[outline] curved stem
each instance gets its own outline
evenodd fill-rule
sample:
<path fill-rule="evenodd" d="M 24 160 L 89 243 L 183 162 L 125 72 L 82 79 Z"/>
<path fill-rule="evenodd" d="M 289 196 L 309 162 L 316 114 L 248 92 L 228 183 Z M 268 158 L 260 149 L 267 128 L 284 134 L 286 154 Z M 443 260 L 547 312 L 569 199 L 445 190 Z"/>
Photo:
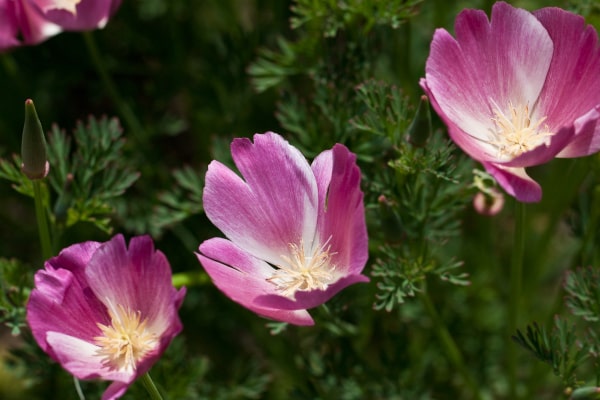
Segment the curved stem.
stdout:
<path fill-rule="evenodd" d="M 144 143 L 142 139 L 145 134 L 144 129 L 134 113 L 127 103 L 121 97 L 117 88 L 108 72 L 97 47 L 91 31 L 83 32 L 83 35 L 87 48 L 93 64 L 104 85 L 111 100 L 115 105 L 128 128 L 131 134 L 135 136 L 139 144 Z"/>
<path fill-rule="evenodd" d="M 433 321 L 436 334 L 450 361 L 460 374 L 464 381 L 471 391 L 475 399 L 481 399 L 481 395 L 478 387 L 476 383 L 473 379 L 466 365 L 459 349 L 444 323 L 440 317 L 425 288 L 423 291 L 419 292 L 419 297 L 423 304 L 428 314 Z"/>
<path fill-rule="evenodd" d="M 150 398 L 153 400 L 161 400 L 163 399 L 160 393 L 156 387 L 149 373 L 147 371 L 141 378 L 143 384 L 149 394 Z"/>
<path fill-rule="evenodd" d="M 509 306 L 509 331 L 507 337 L 509 341 L 508 347 L 509 393 L 511 399 L 516 399 L 517 367 L 517 349 L 515 345 L 510 342 L 510 337 L 516 332 L 519 319 L 520 300 L 522 283 L 522 272 L 524 252 L 525 230 L 525 204 L 517 201 L 515 203 L 515 224 L 514 243 L 511 262 L 510 283 Z"/>
<path fill-rule="evenodd" d="M 35 209 L 39 235 L 41 246 L 43 259 L 46 260 L 52 257 L 53 255 L 49 228 L 46 210 L 44 205 L 41 182 L 40 180 L 34 180 L 32 181 L 34 192 Z"/>

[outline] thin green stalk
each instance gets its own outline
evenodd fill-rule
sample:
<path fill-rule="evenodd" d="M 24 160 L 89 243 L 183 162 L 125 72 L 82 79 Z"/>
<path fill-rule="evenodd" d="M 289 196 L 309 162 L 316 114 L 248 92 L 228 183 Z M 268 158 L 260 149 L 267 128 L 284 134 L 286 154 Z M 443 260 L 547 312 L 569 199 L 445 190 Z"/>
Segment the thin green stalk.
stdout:
<path fill-rule="evenodd" d="M 459 349 L 439 315 L 425 288 L 423 291 L 419 292 L 419 297 L 423 304 L 429 316 L 433 321 L 436 334 L 450 361 L 454 367 L 462 377 L 465 383 L 473 394 L 474 399 L 480 399 L 482 398 L 478 387 L 466 365 Z"/>
<path fill-rule="evenodd" d="M 178 288 L 184 286 L 188 287 L 195 286 L 201 286 L 206 284 L 210 282 L 207 274 L 201 271 L 194 271 L 192 272 L 187 272 L 177 273 L 172 276 L 172 282 L 173 286 Z"/>
<path fill-rule="evenodd" d="M 76 377 L 73 377 L 74 385 L 78 396 L 80 400 L 85 400 L 85 396 L 83 392 L 81 387 L 80 382 Z"/>
<path fill-rule="evenodd" d="M 141 378 L 143 384 L 149 394 L 151 399 L 154 400 L 161 400 L 163 399 L 155 385 L 149 373 L 147 371 Z"/>
<path fill-rule="evenodd" d="M 144 144 L 143 138 L 145 135 L 144 128 L 138 120 L 135 114 L 129 106 L 120 95 L 105 65 L 96 45 L 93 35 L 91 31 L 83 32 L 83 35 L 87 48 L 93 64 L 104 85 L 111 100 L 117 108 L 120 114 L 128 128 L 130 133 L 135 136 L 139 144 Z"/>
<path fill-rule="evenodd" d="M 49 228 L 46 210 L 44 206 L 41 183 L 41 181 L 36 179 L 32 181 L 34 192 L 35 209 L 39 236 L 41 245 L 42 253 L 44 260 L 50 259 L 53 255 Z"/>
<path fill-rule="evenodd" d="M 510 283 L 509 306 L 509 331 L 507 337 L 509 342 L 508 347 L 509 393 L 511 399 L 516 399 L 517 373 L 517 346 L 510 342 L 510 338 L 516 331 L 519 320 L 520 300 L 521 294 L 525 237 L 525 204 L 516 200 L 515 205 L 515 224 L 514 243 L 511 262 Z"/>

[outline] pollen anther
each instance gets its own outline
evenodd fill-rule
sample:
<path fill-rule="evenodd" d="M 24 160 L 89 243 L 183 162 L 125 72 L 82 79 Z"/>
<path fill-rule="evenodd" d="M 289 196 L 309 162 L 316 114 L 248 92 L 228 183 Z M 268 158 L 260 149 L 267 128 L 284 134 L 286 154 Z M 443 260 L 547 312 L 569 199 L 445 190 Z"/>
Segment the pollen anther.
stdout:
<path fill-rule="evenodd" d="M 285 261 L 285 265 L 277 265 L 278 269 L 266 280 L 276 285 L 277 290 L 283 295 L 293 299 L 296 292 L 301 291 L 308 291 L 317 289 L 324 290 L 338 278 L 335 270 L 336 266 L 331 263 L 331 256 L 335 254 L 330 251 L 329 239 L 323 246 L 314 246 L 312 250 L 306 248 L 301 240 L 299 245 L 293 244 L 289 245 L 290 251 L 289 255 L 282 255 L 281 258 Z"/>
<path fill-rule="evenodd" d="M 147 319 L 141 320 L 141 312 L 124 308 L 121 304 L 116 307 L 109 307 L 109 314 L 111 318 L 111 325 L 97 324 L 103 335 L 93 338 L 99 347 L 97 354 L 102 357 L 102 363 L 110 369 L 126 371 L 135 371 L 139 362 L 152 350 L 158 345 L 157 334 L 150 332 L 147 328 Z"/>
<path fill-rule="evenodd" d="M 530 151 L 543 144 L 547 146 L 553 133 L 549 130 L 548 126 L 544 123 L 547 117 L 543 117 L 537 120 L 532 120 L 528 105 L 514 107 L 513 103 L 509 103 L 509 115 L 507 115 L 497 108 L 494 117 L 491 118 L 496 126 L 495 130 L 491 129 L 494 138 L 488 142 L 498 149 L 498 156 L 505 158 L 514 158 L 526 152 Z"/>

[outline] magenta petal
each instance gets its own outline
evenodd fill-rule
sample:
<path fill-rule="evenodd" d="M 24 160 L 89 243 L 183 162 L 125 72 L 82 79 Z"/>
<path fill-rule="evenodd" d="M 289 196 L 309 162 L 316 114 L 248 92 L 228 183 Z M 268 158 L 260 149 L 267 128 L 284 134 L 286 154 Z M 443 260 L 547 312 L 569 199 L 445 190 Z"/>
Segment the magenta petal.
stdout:
<path fill-rule="evenodd" d="M 552 7 L 538 10 L 534 14 L 546 28 L 554 43 L 555 51 L 543 91 L 540 97 L 540 113 L 547 117 L 546 122 L 551 130 L 555 131 L 564 126 L 568 125 L 600 104 L 600 51 L 597 33 L 591 25 L 586 26 L 582 17 L 560 9 Z"/>
<path fill-rule="evenodd" d="M 17 38 L 18 32 L 18 28 L 15 4 L 11 1 L 0 1 L 0 51 L 4 51 L 11 48 L 18 46 L 20 43 Z"/>
<path fill-rule="evenodd" d="M 228 240 L 220 238 L 213 238 L 203 242 L 199 248 L 200 252 L 205 256 L 231 266 L 239 271 L 264 281 L 272 276 L 275 269 L 262 260 L 257 258 L 240 248 L 235 244 Z"/>
<path fill-rule="evenodd" d="M 275 295 L 275 286 L 266 280 L 272 276 L 273 268 L 261 260 L 255 258 L 226 240 L 216 238 L 205 241 L 200 247 L 201 254 L 196 255 L 215 285 L 228 297 L 232 300 L 258 314 L 269 318 L 298 325 L 313 325 L 314 322 L 306 310 L 297 310 L 291 311 L 261 306 L 255 302 L 256 298 L 262 295 Z"/>
<path fill-rule="evenodd" d="M 32 291 L 27 306 L 27 320 L 35 339 L 40 345 L 55 360 L 56 356 L 46 342 L 46 335 L 50 330 L 89 341 L 100 333 L 96 323 L 108 323 L 109 319 L 103 305 L 91 292 L 82 272 L 92 253 L 101 243 L 88 242 L 71 246 L 47 262 L 45 270 L 38 271 L 35 276 L 35 287 Z"/>
<path fill-rule="evenodd" d="M 98 346 L 83 340 L 60 333 L 54 332 L 48 332 L 47 337 L 48 342 L 55 352 L 58 360 L 64 368 L 76 377 L 80 379 L 95 379 L 100 378 L 106 380 L 118 380 L 126 382 L 132 382 L 135 378 L 135 374 L 122 372 L 107 368 L 102 363 L 102 359 L 97 354 Z"/>
<path fill-rule="evenodd" d="M 35 5 L 27 1 L 15 1 L 15 12 L 20 32 L 23 39 L 23 44 L 32 45 L 39 43 L 59 33 L 63 30 L 61 27 L 47 20 L 40 9 Z"/>
<path fill-rule="evenodd" d="M 361 174 L 356 162 L 356 156 L 341 144 L 336 144 L 331 151 L 322 152 L 314 161 L 312 166 L 319 190 L 319 234 L 321 243 L 328 242 L 333 253 L 332 262 L 336 267 L 337 271 L 350 274 L 359 274 L 364 267 L 368 258 L 368 241 L 363 200 L 363 194 L 360 188 Z"/>
<path fill-rule="evenodd" d="M 477 160 L 497 159 L 494 154 L 498 151 L 490 145 L 464 131 L 444 113 L 443 109 L 437 102 L 435 95 L 430 89 L 426 80 L 422 78 L 420 81 L 420 85 L 427 95 L 432 106 L 436 112 L 448 127 L 448 133 L 455 144 L 472 157 Z M 482 124 L 477 128 L 483 131 L 490 128 L 486 124 Z"/>
<path fill-rule="evenodd" d="M 226 236 L 240 247 L 254 255 L 274 264 L 280 264 L 280 255 L 288 252 L 290 243 L 298 243 L 302 238 L 308 243 L 312 242 L 316 231 L 317 197 L 317 189 L 315 179 L 308 163 L 301 153 L 276 134 L 268 133 L 263 135 L 255 135 L 253 143 L 246 139 L 236 139 L 232 144 L 232 153 L 234 160 L 242 175 L 244 180 L 223 165 L 214 161 L 209 165 L 203 197 L 204 208 L 208 217 Z"/>
<path fill-rule="evenodd" d="M 182 297 L 184 292 L 178 296 L 172 284 L 172 278 L 169 264 L 163 253 L 159 251 L 155 251 L 152 239 L 148 236 L 135 237 L 131 239 L 128 250 L 122 235 L 117 235 L 112 239 L 105 243 L 95 252 L 86 269 L 86 276 L 94 293 L 108 308 L 117 304 L 132 310 L 138 310 L 148 321 L 148 328 L 161 336 L 168 331 L 172 332 L 173 336 L 182 329 L 174 304 L 176 296 Z"/>
<path fill-rule="evenodd" d="M 574 126 L 575 134 L 574 138 L 556 157 L 570 158 L 585 156 L 596 153 L 600 150 L 600 105 L 586 114 L 575 120 Z"/>
<path fill-rule="evenodd" d="M 45 16 L 47 20 L 61 26 L 64 30 L 71 31 L 86 31 L 104 27 L 108 21 L 118 9 L 122 0 L 83 0 L 76 6 L 76 13 L 74 14 L 66 10 L 52 9 L 45 11 Z"/>
<path fill-rule="evenodd" d="M 114 400 L 119 398 L 124 395 L 124 394 L 130 385 L 119 381 L 115 381 L 111 384 L 110 384 L 103 394 L 101 400 Z"/>
<path fill-rule="evenodd" d="M 122 235 L 117 235 L 109 241 L 100 246 L 91 258 L 85 271 L 86 278 L 90 282 L 91 288 L 96 296 L 108 307 L 107 300 L 114 304 L 119 304 L 128 309 L 135 310 L 139 302 L 136 294 L 137 286 L 144 281 L 138 278 L 142 272 L 139 264 L 134 266 L 134 268 L 129 268 L 131 261 L 129 257 L 124 238 Z"/>
<path fill-rule="evenodd" d="M 504 167 L 500 165 L 488 163 L 483 163 L 483 165 L 487 171 L 489 173 L 493 176 L 501 187 L 509 194 L 515 197 L 518 201 L 525 202 L 540 202 L 542 195 L 542 190 L 538 183 L 536 182 L 528 176 L 523 168 L 518 168 Z"/>
<path fill-rule="evenodd" d="M 265 307 L 277 308 L 284 310 L 288 310 L 309 309 L 321 305 L 329 300 L 343 289 L 355 283 L 369 282 L 369 277 L 362 275 L 350 275 L 342 278 L 330 286 L 325 290 L 299 291 L 295 293 L 295 301 L 284 296 L 277 294 L 267 294 L 259 296 L 255 299 L 255 304 Z"/>

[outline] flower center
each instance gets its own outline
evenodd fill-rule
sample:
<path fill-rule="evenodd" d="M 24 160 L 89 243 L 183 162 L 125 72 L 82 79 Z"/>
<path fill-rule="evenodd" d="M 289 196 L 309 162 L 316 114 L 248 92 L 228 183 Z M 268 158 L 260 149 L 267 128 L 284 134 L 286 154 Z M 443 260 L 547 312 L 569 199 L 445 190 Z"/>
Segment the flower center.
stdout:
<path fill-rule="evenodd" d="M 130 372 L 135 371 L 139 362 L 152 350 L 158 345 L 158 339 L 156 334 L 148 331 L 146 327 L 147 323 L 147 319 L 141 320 L 141 314 L 139 310 L 135 312 L 120 305 L 115 308 L 109 306 L 109 314 L 111 318 L 111 325 L 107 326 L 99 323 L 97 325 L 101 329 L 103 336 L 94 337 L 96 344 L 100 347 L 96 353 L 103 358 L 102 363 L 111 369 L 128 371 Z"/>
<path fill-rule="evenodd" d="M 290 255 L 281 255 L 282 259 L 286 262 L 286 265 L 278 265 L 278 269 L 266 280 L 276 285 L 276 289 L 284 296 L 294 299 L 294 294 L 298 291 L 308 291 L 316 289 L 323 290 L 337 279 L 337 274 L 335 274 L 335 265 L 331 265 L 330 258 L 334 253 L 330 253 L 329 239 L 323 246 L 314 248 L 311 253 L 307 253 L 302 240 L 299 245 L 290 244 Z"/>
<path fill-rule="evenodd" d="M 549 129 L 547 125 L 542 125 L 547 117 L 532 121 L 529 113 L 529 109 L 528 105 L 514 107 L 512 103 L 509 103 L 509 115 L 507 115 L 497 108 L 492 119 L 496 126 L 496 130 L 491 130 L 495 139 L 489 142 L 497 147 L 499 156 L 505 158 L 507 157 L 514 158 L 543 144 L 549 145 L 550 137 L 554 134 Z"/>

